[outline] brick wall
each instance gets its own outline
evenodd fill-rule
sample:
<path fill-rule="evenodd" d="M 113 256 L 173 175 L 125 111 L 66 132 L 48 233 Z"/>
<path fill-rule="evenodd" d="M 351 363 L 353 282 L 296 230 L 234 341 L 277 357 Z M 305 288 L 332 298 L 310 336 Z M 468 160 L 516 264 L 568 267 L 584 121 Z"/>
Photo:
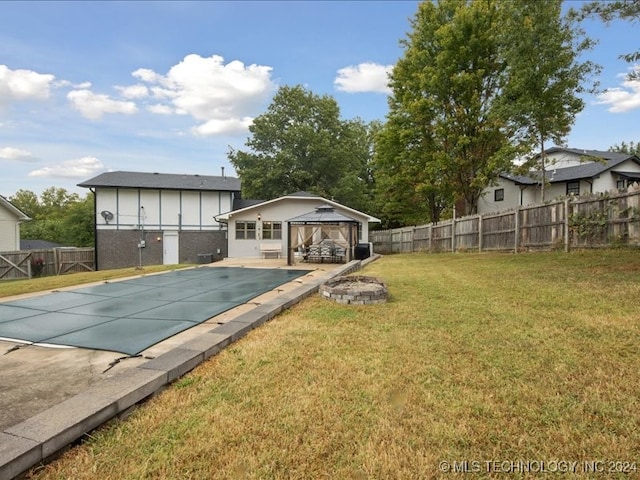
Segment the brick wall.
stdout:
<path fill-rule="evenodd" d="M 138 266 L 140 261 L 138 245 L 141 239 L 141 232 L 133 230 L 98 230 L 96 242 L 97 270 L 103 270 Z M 179 263 L 199 263 L 199 254 L 211 254 L 214 261 L 224 259 L 228 254 L 226 231 L 180 231 L 179 236 Z M 144 232 L 146 246 L 142 251 L 142 265 L 154 265 L 163 263 L 163 232 L 149 230 Z"/>

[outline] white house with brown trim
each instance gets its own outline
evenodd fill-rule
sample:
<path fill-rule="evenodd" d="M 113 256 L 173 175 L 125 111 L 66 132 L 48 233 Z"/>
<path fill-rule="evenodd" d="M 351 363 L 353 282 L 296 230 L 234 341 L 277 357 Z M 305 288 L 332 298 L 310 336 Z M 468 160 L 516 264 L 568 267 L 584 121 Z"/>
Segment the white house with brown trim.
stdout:
<path fill-rule="evenodd" d="M 545 200 L 552 200 L 569 195 L 578 195 L 620 190 L 640 181 L 640 160 L 638 156 L 624 153 L 554 147 L 547 151 L 547 165 L 545 171 Z M 521 206 L 537 204 L 541 202 L 541 181 L 538 172 L 525 176 L 506 174 L 501 174 L 495 184 L 485 189 L 478 203 L 478 213 L 482 214 L 503 211 Z"/>
<path fill-rule="evenodd" d="M 4 197 L 0 195 L 0 251 L 16 251 L 20 250 L 20 223 L 30 220 L 30 217 L 16 207 Z"/>

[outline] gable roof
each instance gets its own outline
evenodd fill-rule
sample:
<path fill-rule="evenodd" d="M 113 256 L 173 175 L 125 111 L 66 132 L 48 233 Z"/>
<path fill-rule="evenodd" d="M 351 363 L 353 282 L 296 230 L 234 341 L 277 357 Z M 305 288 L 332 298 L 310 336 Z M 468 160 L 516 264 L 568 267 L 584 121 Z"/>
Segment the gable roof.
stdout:
<path fill-rule="evenodd" d="M 4 196 L 0 195 L 0 205 L 4 206 L 8 210 L 17 217 L 18 220 L 22 221 L 31 220 L 31 218 L 15 206 L 10 202 Z"/>
<path fill-rule="evenodd" d="M 240 180 L 234 177 L 178 174 L 171 174 L 140 172 L 116 171 L 104 173 L 78 184 L 78 186 L 88 188 L 112 187 L 127 188 L 181 190 L 216 191 L 240 191 Z"/>
<path fill-rule="evenodd" d="M 300 191 L 295 193 L 287 195 L 270 200 L 264 201 L 232 211 L 217 215 L 214 218 L 218 221 L 227 221 L 233 214 L 246 212 L 256 208 L 290 199 L 306 201 L 313 200 L 321 200 L 329 206 L 332 207 L 337 207 L 361 217 L 365 217 L 368 222 L 378 223 L 382 220 L 367 214 L 343 205 L 331 200 L 326 199 L 318 195 L 307 192 Z"/>
<path fill-rule="evenodd" d="M 602 173 L 615 167 L 623 163 L 629 159 L 640 165 L 640 159 L 635 155 L 624 153 L 593 150 L 575 149 L 559 147 L 554 147 L 547 150 L 547 153 L 565 152 L 586 158 L 584 164 L 550 170 L 546 170 L 547 182 L 554 183 L 572 181 L 596 177 Z M 526 185 L 534 185 L 539 183 L 539 172 L 533 172 L 529 175 L 525 175 L 501 174 L 500 177 L 510 180 L 517 184 Z M 596 161 L 601 158 L 604 161 Z M 538 153 L 535 158 L 540 157 Z"/>

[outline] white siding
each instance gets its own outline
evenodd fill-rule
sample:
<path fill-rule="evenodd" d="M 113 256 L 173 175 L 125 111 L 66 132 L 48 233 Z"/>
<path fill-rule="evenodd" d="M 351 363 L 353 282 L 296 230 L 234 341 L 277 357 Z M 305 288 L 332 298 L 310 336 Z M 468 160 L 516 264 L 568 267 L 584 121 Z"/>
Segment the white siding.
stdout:
<path fill-rule="evenodd" d="M 326 204 L 326 200 L 319 198 L 284 198 L 278 201 L 264 205 L 260 205 L 244 212 L 230 214 L 228 239 L 229 245 L 229 258 L 256 258 L 261 256 L 260 245 L 264 243 L 281 245 L 282 256 L 286 257 L 288 224 L 286 220 L 314 211 L 318 207 Z M 251 221 L 256 222 L 257 231 L 255 240 L 236 239 L 235 221 Z M 282 222 L 282 240 L 262 240 L 262 222 Z M 361 222 L 361 237 L 358 241 L 368 242 L 368 224 L 365 216 L 359 218 L 352 211 L 335 207 L 335 211 L 339 212 Z"/>
<path fill-rule="evenodd" d="M 0 251 L 14 251 L 19 250 L 20 235 L 19 232 L 19 224 L 16 216 L 1 205 L 0 206 Z"/>
<path fill-rule="evenodd" d="M 499 177 L 497 185 L 486 188 L 484 193 L 480 198 L 478 202 L 478 213 L 482 214 L 487 213 L 493 213 L 506 210 L 517 207 L 521 201 L 521 188 L 513 182 Z M 504 189 L 504 201 L 495 201 L 495 190 Z"/>
<path fill-rule="evenodd" d="M 182 192 L 182 228 L 188 230 L 192 230 L 200 227 L 200 192 L 194 192 L 189 191 L 185 192 Z"/>
<path fill-rule="evenodd" d="M 161 204 L 162 222 L 161 229 L 167 229 L 176 230 L 180 227 L 181 201 L 181 196 L 179 191 L 161 191 Z"/>
<path fill-rule="evenodd" d="M 546 163 L 545 170 L 551 171 L 555 169 L 563 168 L 580 165 L 585 163 L 586 157 L 571 152 L 561 151 L 560 151 L 547 154 L 547 159 Z"/>
<path fill-rule="evenodd" d="M 148 230 L 218 230 L 224 226 L 215 221 L 214 216 L 232 209 L 232 193 L 228 192 L 156 190 L 146 189 L 132 189 L 98 188 L 96 192 L 96 221 L 99 229 L 134 229 L 139 228 L 141 206 L 145 211 L 144 228 Z M 104 209 L 114 214 L 114 219 L 107 224 L 100 214 Z"/>
<path fill-rule="evenodd" d="M 143 222 L 145 229 L 151 229 L 155 230 L 160 229 L 160 190 L 141 190 L 139 196 L 139 209 L 145 208 L 144 209 L 145 218 L 141 218 L 141 222 Z"/>
<path fill-rule="evenodd" d="M 118 211 L 115 212 L 118 220 L 118 227 L 128 229 L 138 228 L 140 223 L 140 210 L 139 195 L 137 190 L 126 190 L 118 189 L 117 194 Z"/>

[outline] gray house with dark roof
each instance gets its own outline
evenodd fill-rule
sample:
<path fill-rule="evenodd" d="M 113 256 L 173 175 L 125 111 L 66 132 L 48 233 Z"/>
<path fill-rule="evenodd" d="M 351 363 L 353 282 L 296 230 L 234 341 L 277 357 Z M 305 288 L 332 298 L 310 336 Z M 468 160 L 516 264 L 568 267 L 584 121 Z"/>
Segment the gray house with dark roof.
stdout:
<path fill-rule="evenodd" d="M 200 263 L 224 258 L 228 254 L 226 224 L 216 221 L 215 216 L 233 209 L 240 199 L 240 181 L 235 177 L 115 171 L 101 174 L 77 185 L 90 189 L 94 193 L 96 226 L 95 233 L 96 266 L 99 270 L 154 264 Z"/>
<path fill-rule="evenodd" d="M 638 156 L 624 153 L 554 147 L 547 150 L 547 166 L 545 170 L 545 200 L 551 200 L 569 195 L 580 195 L 626 189 L 631 183 L 640 182 L 640 160 Z M 478 214 L 491 213 L 514 208 L 520 206 L 538 204 L 541 200 L 541 181 L 539 173 L 533 172 L 528 175 L 501 174 L 494 185 L 486 188 L 478 204 Z"/>

